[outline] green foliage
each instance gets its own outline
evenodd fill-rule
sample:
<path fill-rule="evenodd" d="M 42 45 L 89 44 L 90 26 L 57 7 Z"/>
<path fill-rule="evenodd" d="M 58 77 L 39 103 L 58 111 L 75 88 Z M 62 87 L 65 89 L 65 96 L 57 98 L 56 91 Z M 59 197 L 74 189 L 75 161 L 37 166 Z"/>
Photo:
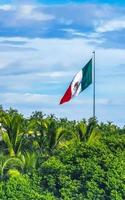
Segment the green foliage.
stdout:
<path fill-rule="evenodd" d="M 2 138 L 6 145 L 8 149 L 10 156 L 14 156 L 20 152 L 20 150 L 24 134 L 24 121 L 23 117 L 15 112 L 12 112 L 12 109 L 10 113 L 3 113 L 3 114 L 0 119 L 0 121 L 2 125 L 0 130 L 2 137 Z"/>
<path fill-rule="evenodd" d="M 23 171 L 24 170 L 26 172 L 31 171 L 35 169 L 36 169 L 37 164 L 38 160 L 38 156 L 36 152 L 31 152 L 27 151 L 22 155 L 21 154 L 20 158 L 22 161 L 24 165 Z"/>
<path fill-rule="evenodd" d="M 16 157 L 12 157 L 6 156 L 1 154 L 0 157 L 0 178 L 3 179 L 4 177 L 5 176 L 6 176 L 9 170 L 12 169 L 22 170 L 23 169 L 23 165 L 22 161 L 18 158 Z"/>
<path fill-rule="evenodd" d="M 0 185 L 0 200 L 48 200 L 125 200 L 125 127 L 121 128 L 118 127 L 111 122 L 103 123 L 99 124 L 95 118 L 92 118 L 87 121 L 83 119 L 83 120 L 79 122 L 66 119 L 58 119 L 53 115 L 47 116 L 40 112 L 34 112 L 29 119 L 24 118 L 18 111 L 12 109 L 4 111 L 2 107 L 0 109 Z"/>
<path fill-rule="evenodd" d="M 15 177 L 20 176 L 20 172 L 16 169 L 9 169 L 8 172 L 8 176 L 11 177 Z"/>
<path fill-rule="evenodd" d="M 47 194 L 41 191 L 41 195 L 39 192 L 40 191 L 39 186 L 37 189 L 32 187 L 31 183 L 32 183 L 28 177 L 29 176 L 20 176 L 16 177 L 12 177 L 5 183 L 2 182 L 0 186 L 0 199 L 5 200 L 36 200 L 36 199 L 41 200 L 55 200 L 54 196 L 52 194 L 48 193 Z"/>

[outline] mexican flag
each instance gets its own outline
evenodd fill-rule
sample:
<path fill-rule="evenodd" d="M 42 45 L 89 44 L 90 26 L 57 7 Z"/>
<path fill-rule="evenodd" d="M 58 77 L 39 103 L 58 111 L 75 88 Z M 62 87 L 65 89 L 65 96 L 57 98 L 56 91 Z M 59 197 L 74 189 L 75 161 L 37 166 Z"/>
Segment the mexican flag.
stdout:
<path fill-rule="evenodd" d="M 61 98 L 60 103 L 61 104 L 62 104 L 69 101 L 75 96 L 77 96 L 84 90 L 92 83 L 92 59 L 90 59 L 88 63 L 76 74 L 69 86 L 63 97 Z"/>

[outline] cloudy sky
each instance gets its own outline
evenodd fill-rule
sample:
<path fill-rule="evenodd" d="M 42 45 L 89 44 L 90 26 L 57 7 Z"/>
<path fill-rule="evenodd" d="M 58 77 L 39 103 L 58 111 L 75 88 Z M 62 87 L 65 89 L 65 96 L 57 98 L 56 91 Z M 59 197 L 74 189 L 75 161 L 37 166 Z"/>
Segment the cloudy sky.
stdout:
<path fill-rule="evenodd" d="M 125 8 L 124 1 L 106 0 L 89 1 L 77 0 L 4 0 L 0 0 L 0 103 L 6 109 L 10 107 L 16 108 L 25 115 L 29 116 L 33 111 L 38 110 L 42 111 L 47 114 L 54 113 L 58 117 L 66 117 L 70 119 L 77 119 L 88 118 L 92 116 L 92 85 L 88 87 L 85 91 L 68 103 L 60 106 L 59 101 L 64 93 L 73 77 L 84 65 L 92 57 L 92 51 L 96 50 L 96 116 L 101 121 L 113 121 L 119 125 L 123 125 L 125 121 Z"/>

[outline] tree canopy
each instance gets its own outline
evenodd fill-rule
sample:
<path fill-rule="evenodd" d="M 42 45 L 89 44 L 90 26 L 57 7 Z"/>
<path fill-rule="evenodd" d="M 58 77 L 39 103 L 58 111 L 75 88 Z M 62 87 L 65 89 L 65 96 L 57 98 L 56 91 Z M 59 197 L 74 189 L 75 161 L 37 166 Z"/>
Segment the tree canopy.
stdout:
<path fill-rule="evenodd" d="M 40 112 L 35 111 L 29 118 L 26 118 L 15 109 L 4 110 L 1 106 L 0 111 L 0 199 L 4 200 L 52 200 L 124 200 L 125 198 L 125 127 L 120 128 L 111 122 L 103 123 L 99 123 L 96 119 L 90 118 L 88 121 L 84 119 L 80 121 L 69 121 L 67 118 L 59 119 L 52 115 L 47 116 Z"/>

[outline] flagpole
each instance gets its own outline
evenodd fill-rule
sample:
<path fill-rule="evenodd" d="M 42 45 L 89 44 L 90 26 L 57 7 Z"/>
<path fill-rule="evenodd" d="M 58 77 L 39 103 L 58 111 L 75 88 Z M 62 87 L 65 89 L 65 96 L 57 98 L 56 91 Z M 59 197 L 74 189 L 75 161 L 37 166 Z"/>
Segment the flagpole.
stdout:
<path fill-rule="evenodd" d="M 93 118 L 95 118 L 95 51 L 93 51 Z"/>

